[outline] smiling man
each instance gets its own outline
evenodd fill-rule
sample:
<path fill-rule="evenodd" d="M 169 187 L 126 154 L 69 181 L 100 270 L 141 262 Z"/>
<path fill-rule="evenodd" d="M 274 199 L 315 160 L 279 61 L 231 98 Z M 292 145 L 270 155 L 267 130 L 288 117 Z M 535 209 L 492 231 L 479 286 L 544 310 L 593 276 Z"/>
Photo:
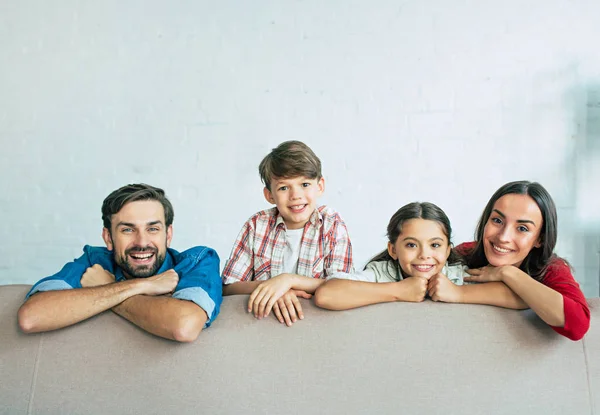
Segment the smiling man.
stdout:
<path fill-rule="evenodd" d="M 218 314 L 222 298 L 218 255 L 213 249 L 201 246 L 191 248 L 180 253 L 169 247 L 173 236 L 173 209 L 163 190 L 144 184 L 131 184 L 114 191 L 104 201 L 102 207 L 103 230 L 102 236 L 107 248 L 85 246 L 81 257 L 67 264 L 55 275 L 42 279 L 32 287 L 18 313 L 19 325 L 25 333 L 49 331 L 66 327 L 108 310 L 112 311 L 152 334 L 181 342 L 195 341 L 203 327 L 208 327 Z"/>

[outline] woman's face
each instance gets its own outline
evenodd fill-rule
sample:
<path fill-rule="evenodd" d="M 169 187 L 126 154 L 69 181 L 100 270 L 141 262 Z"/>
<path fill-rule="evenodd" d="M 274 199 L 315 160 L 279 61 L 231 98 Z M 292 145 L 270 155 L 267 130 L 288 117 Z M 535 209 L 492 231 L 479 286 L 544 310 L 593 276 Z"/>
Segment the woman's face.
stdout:
<path fill-rule="evenodd" d="M 484 228 L 483 237 L 483 243 L 485 255 L 490 265 L 496 266 L 511 265 L 519 267 L 523 261 L 534 247 L 540 247 L 540 233 L 543 225 L 542 220 L 542 214 L 536 202 L 529 195 L 513 194 L 507 194 L 498 199 L 495 203 L 490 216 Z"/>

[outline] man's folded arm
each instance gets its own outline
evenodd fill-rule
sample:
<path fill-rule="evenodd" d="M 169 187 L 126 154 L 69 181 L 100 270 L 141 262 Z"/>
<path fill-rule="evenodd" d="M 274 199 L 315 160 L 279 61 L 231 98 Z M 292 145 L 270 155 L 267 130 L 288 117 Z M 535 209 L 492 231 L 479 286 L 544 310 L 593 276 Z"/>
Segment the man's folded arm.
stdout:
<path fill-rule="evenodd" d="M 27 333 L 32 333 L 53 330 L 69 326 L 89 318 L 111 308 L 132 296 L 142 292 L 142 286 L 138 280 L 130 280 L 117 283 L 87 288 L 66 289 L 38 292 L 30 296 L 18 311 L 18 322 L 21 330 Z"/>

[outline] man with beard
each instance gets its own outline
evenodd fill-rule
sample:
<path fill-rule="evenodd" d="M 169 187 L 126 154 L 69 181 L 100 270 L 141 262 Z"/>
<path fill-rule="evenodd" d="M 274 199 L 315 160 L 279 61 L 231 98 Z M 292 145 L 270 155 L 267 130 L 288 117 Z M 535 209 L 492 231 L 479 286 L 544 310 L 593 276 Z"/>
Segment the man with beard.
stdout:
<path fill-rule="evenodd" d="M 18 313 L 19 326 L 27 333 L 48 331 L 70 326 L 109 309 L 143 329 L 158 336 L 182 342 L 195 341 L 203 327 L 207 327 L 218 315 L 222 297 L 218 255 L 212 248 L 197 246 L 182 252 L 169 248 L 173 234 L 173 209 L 163 190 L 144 184 L 131 184 L 112 192 L 103 202 L 102 217 L 104 224 L 102 236 L 107 248 L 85 245 L 82 256 L 67 264 L 55 275 L 42 279 L 32 287 Z"/>

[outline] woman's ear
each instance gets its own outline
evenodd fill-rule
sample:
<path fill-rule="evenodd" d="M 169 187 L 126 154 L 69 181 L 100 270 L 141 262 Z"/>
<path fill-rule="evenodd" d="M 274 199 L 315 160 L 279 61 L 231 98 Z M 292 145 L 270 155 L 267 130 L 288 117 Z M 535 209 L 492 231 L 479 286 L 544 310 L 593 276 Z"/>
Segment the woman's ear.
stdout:
<path fill-rule="evenodd" d="M 397 256 L 394 245 L 390 242 L 388 242 L 387 249 L 389 255 L 395 260 L 399 259 L 397 257 Z"/>

